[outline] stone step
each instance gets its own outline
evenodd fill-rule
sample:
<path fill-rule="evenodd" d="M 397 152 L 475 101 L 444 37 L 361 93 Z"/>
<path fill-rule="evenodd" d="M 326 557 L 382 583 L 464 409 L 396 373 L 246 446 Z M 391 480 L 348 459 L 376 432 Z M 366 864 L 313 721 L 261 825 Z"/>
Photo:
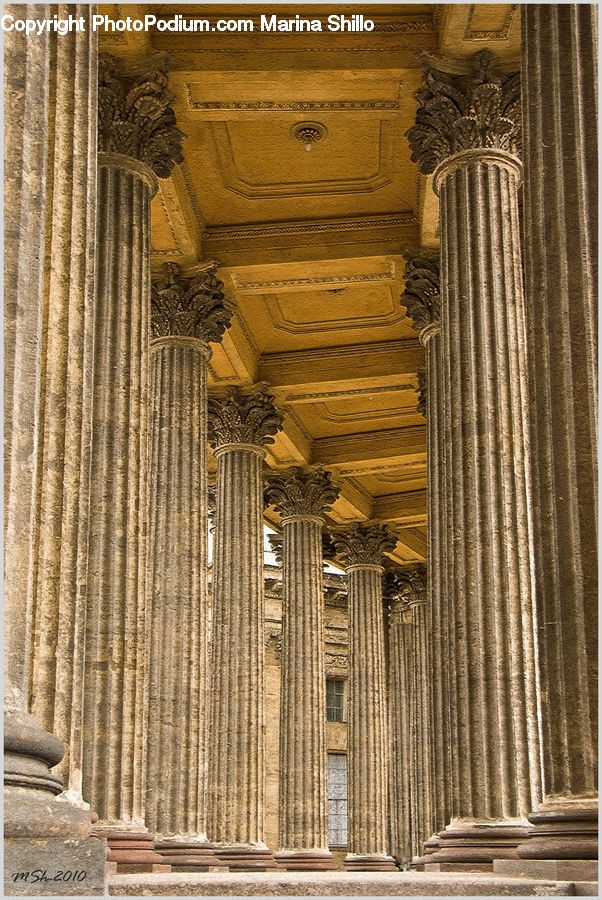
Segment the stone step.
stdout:
<path fill-rule="evenodd" d="M 573 882 L 566 882 L 468 874 L 400 872 L 390 873 L 304 872 L 300 873 L 245 873 L 203 874 L 113 875 L 109 881 L 109 894 L 115 896 L 343 896 L 574 896 L 576 892 Z"/>

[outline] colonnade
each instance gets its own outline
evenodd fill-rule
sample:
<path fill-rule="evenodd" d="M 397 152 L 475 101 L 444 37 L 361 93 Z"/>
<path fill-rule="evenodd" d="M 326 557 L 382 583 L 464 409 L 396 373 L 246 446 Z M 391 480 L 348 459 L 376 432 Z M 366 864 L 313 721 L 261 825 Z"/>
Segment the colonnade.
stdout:
<path fill-rule="evenodd" d="M 177 128 L 163 60 L 135 71 L 109 58 L 100 61 L 92 32 L 36 41 L 12 34 L 8 51 L 6 286 L 7 301 L 6 656 L 7 835 L 16 856 L 48 833 L 60 852 L 85 853 L 102 869 L 102 835 L 108 839 L 110 865 L 122 872 L 331 868 L 327 842 L 322 552 L 325 517 L 339 493 L 327 471 L 309 468 L 264 475 L 265 450 L 282 426 L 282 415 L 265 385 L 208 394 L 207 362 L 233 311 L 211 266 L 183 275 L 173 264 L 150 286 L 150 202 L 158 184 L 182 158 L 183 133 Z M 597 855 L 597 787 L 595 781 L 595 311 L 595 217 L 590 185 L 595 157 L 593 7 L 523 6 L 523 130 L 519 74 L 501 73 L 486 50 L 458 75 L 427 69 L 409 142 L 421 173 L 432 174 L 440 205 L 440 254 L 408 252 L 404 304 L 427 350 L 420 400 L 428 422 L 428 558 L 426 571 L 384 569 L 396 532 L 377 521 L 332 530 L 331 539 L 349 582 L 349 870 L 392 870 L 399 863 L 454 870 L 519 865 L 588 861 Z M 265 844 L 263 510 L 268 502 L 282 516 L 283 598 L 280 848 Z M 207 585 L 208 445 L 217 459 L 212 602 Z M 525 241 L 521 237 L 518 190 L 524 176 Z M 567 120 L 558 136 L 556 110 Z"/>

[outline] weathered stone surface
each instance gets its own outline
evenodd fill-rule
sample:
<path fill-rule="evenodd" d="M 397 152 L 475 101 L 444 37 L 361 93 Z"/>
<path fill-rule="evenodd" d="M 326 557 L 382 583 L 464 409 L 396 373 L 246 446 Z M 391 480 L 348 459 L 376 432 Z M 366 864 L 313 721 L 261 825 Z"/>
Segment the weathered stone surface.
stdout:
<path fill-rule="evenodd" d="M 509 75 L 501 74 L 491 50 L 485 49 L 475 55 L 471 73 L 465 76 L 449 75 L 431 68 L 426 71 L 421 89 L 416 96 L 419 102 L 415 125 L 406 133 L 413 153 L 412 159 L 424 174 L 432 174 L 440 163 L 463 151 L 494 149 L 516 155 L 520 153 L 521 131 L 520 81 L 518 74 Z"/>
<path fill-rule="evenodd" d="M 160 875 L 152 877 L 112 876 L 109 889 L 112 896 L 144 895 L 189 896 L 566 896 L 574 894 L 571 882 L 538 881 L 494 876 L 405 873 L 358 873 L 326 872 L 318 874 L 302 873 L 226 875 Z"/>
<path fill-rule="evenodd" d="M 389 757 L 387 695 L 382 577 L 383 573 L 382 562 L 384 553 L 396 545 L 396 537 L 391 530 L 381 524 L 361 524 L 349 529 L 332 532 L 336 548 L 344 562 L 348 578 L 349 626 L 349 736 L 348 741 L 349 801 L 349 835 L 346 865 L 360 871 L 365 870 L 395 868 L 390 854 L 388 825 Z"/>
<path fill-rule="evenodd" d="M 139 160 L 151 169 L 159 177 L 166 178 L 171 174 L 174 164 L 183 161 L 182 144 L 185 135 L 176 125 L 176 119 L 171 105 L 173 98 L 167 90 L 167 72 L 165 55 L 159 60 L 154 70 L 138 72 L 108 54 L 102 54 L 99 61 L 99 83 L 98 150 L 105 153 L 121 155 Z"/>
<path fill-rule="evenodd" d="M 211 398 L 209 402 L 209 437 L 217 459 L 215 534 L 212 582 L 212 622 L 208 791 L 208 837 L 216 846 L 216 855 L 233 865 L 251 869 L 255 866 L 275 865 L 264 844 L 264 610 L 263 555 L 263 472 L 264 446 L 280 428 L 282 419 L 270 395 L 262 391 L 246 394 L 232 390 L 223 398 Z"/>
<path fill-rule="evenodd" d="M 415 866 L 422 857 L 422 847 L 435 828 L 433 781 L 432 728 L 432 690 L 430 614 L 427 599 L 426 567 L 421 565 L 404 570 L 390 570 L 386 572 L 385 593 L 389 602 L 389 692 L 392 751 L 392 810 L 395 817 L 392 833 L 395 842 L 393 855 L 403 864 L 413 858 Z"/>
<path fill-rule="evenodd" d="M 28 841 L 9 838 L 4 843 L 4 894 L 8 896 L 103 896 L 107 894 L 106 865 L 106 842 L 100 838 L 93 836 L 83 839 L 36 838 Z"/>
<path fill-rule="evenodd" d="M 541 626 L 537 633 L 541 693 L 545 802 L 529 817 L 534 826 L 530 839 L 518 849 L 523 857 L 593 859 L 598 858 L 597 699 L 597 567 L 597 290 L 597 11 L 592 5 L 559 5 L 548 7 L 537 5 L 522 7 L 523 59 L 525 265 L 529 359 L 536 595 Z"/>
<path fill-rule="evenodd" d="M 298 469 L 289 473 L 273 475 L 267 480 L 266 499 L 282 515 L 283 535 L 282 677 L 280 727 L 280 853 L 275 857 L 281 866 L 292 869 L 335 866 L 328 852 L 325 727 L 326 713 L 324 656 L 322 549 L 322 531 L 325 512 L 338 497 L 339 490 L 323 470 L 304 472 Z M 303 851 L 300 855 L 289 851 Z"/>
<path fill-rule="evenodd" d="M 445 446 L 445 551 L 447 582 L 442 616 L 437 615 L 435 639 L 438 645 L 447 629 L 444 665 L 455 689 L 449 692 L 452 789 L 449 832 L 440 832 L 441 850 L 433 853 L 432 862 L 478 864 L 489 865 L 498 852 L 506 858 L 508 841 L 519 841 L 526 814 L 541 794 L 531 572 L 532 562 L 525 406 L 527 379 L 518 198 L 521 165 L 514 155 L 519 147 L 520 98 L 517 77 L 497 74 L 490 55 L 477 54 L 473 76 L 446 76 L 427 71 L 415 127 L 408 133 L 414 156 L 424 173 L 433 172 L 441 206 L 441 281 L 443 378 L 446 387 L 442 433 Z"/>
<path fill-rule="evenodd" d="M 89 296 L 91 292 L 96 165 L 87 148 L 96 126 L 95 97 L 96 38 L 90 33 L 28 37 L 13 30 L 5 40 L 6 115 L 5 140 L 5 534 L 5 623 L 4 768 L 5 889 L 7 894 L 47 894 L 45 881 L 13 880 L 14 874 L 53 864 L 55 870 L 77 864 L 86 869 L 87 880 L 77 888 L 80 896 L 104 893 L 105 844 L 90 839 L 90 816 L 82 801 L 78 753 L 81 724 L 79 694 L 82 672 L 83 551 L 87 542 L 87 494 L 92 324 Z M 62 741 L 42 728 L 40 722 L 72 745 L 63 769 L 70 791 L 57 800 L 64 783 L 53 769 L 64 757 Z M 70 10 L 86 18 L 95 7 L 77 6 Z M 34 716 L 27 712 L 32 694 Z M 65 882 L 55 894 L 70 890 Z M 48 15 L 48 7 L 39 7 L 41 16 Z M 67 190 L 72 207 L 64 203 Z"/>
<path fill-rule="evenodd" d="M 151 410 L 150 489 L 150 577 L 149 610 L 150 625 L 149 708 L 146 795 L 146 826 L 160 834 L 198 837 L 206 832 L 206 737 L 207 725 L 209 592 L 207 578 L 207 369 L 211 342 L 219 341 L 232 318 L 219 283 L 211 269 L 186 279 L 174 264 L 167 264 L 165 278 L 152 283 L 151 320 L 150 400 Z M 219 863 L 211 853 L 209 862 L 202 863 L 205 867 Z"/>
<path fill-rule="evenodd" d="M 518 878 L 526 877 L 544 880 L 583 881 L 598 882 L 598 860 L 560 859 L 521 859 L 519 860 L 495 860 L 493 864 L 493 872 L 497 875 Z M 528 846 L 528 840 L 524 846 Z"/>

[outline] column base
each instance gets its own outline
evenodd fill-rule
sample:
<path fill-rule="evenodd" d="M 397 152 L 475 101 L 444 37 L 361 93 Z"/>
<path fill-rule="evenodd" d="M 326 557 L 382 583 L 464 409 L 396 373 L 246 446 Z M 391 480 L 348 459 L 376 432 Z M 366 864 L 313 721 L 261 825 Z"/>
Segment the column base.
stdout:
<path fill-rule="evenodd" d="M 34 717 L 20 709 L 5 709 L 4 724 L 4 893 L 8 896 L 102 896 L 106 894 L 106 843 L 92 835 L 89 810 L 73 804 L 65 797 L 57 798 L 63 788 L 61 780 L 51 770 L 63 757 L 63 746 L 54 736 L 45 731 Z"/>
<path fill-rule="evenodd" d="M 598 860 L 598 798 L 583 798 L 567 799 L 559 798 L 553 801 L 549 800 L 540 805 L 528 818 L 533 827 L 529 829 L 526 840 L 519 845 L 518 854 L 521 859 L 544 860 Z"/>
<path fill-rule="evenodd" d="M 580 882 L 598 882 L 598 860 L 556 859 L 528 860 L 520 859 L 518 860 L 494 860 L 493 871 L 495 875 L 523 878 L 531 878 L 539 880 Z"/>
<path fill-rule="evenodd" d="M 333 870 L 340 869 L 340 866 L 329 851 L 311 850 L 305 851 L 282 851 L 278 852 L 273 856 L 279 866 L 288 871 L 310 871 Z"/>
<path fill-rule="evenodd" d="M 413 858 L 410 865 L 410 870 L 425 871 L 424 866 L 427 864 L 431 863 L 433 854 L 439 850 L 441 845 L 438 835 L 434 835 L 424 842 L 421 856 Z"/>
<path fill-rule="evenodd" d="M 369 872 L 373 871 L 377 872 L 394 871 L 399 871 L 399 870 L 393 858 L 389 856 L 365 855 L 348 855 L 344 861 L 346 871 Z"/>
<path fill-rule="evenodd" d="M 281 869 L 275 860 L 272 851 L 265 847 L 260 847 L 249 845 L 214 845 L 215 856 L 232 872 L 263 872 L 273 869 Z"/>
<path fill-rule="evenodd" d="M 156 840 L 154 846 L 155 850 L 161 857 L 164 863 L 170 866 L 172 872 L 223 872 L 228 870 L 226 864 L 218 859 L 214 852 L 214 846 L 208 842 L 179 840 L 175 839 Z"/>
<path fill-rule="evenodd" d="M 109 850 L 108 861 L 108 870 L 109 874 L 169 873 L 172 869 L 154 849 L 154 835 L 147 832 L 139 831 L 135 832 L 104 825 L 96 825 L 93 832 L 106 838 Z"/>
<path fill-rule="evenodd" d="M 527 823 L 512 821 L 507 823 L 491 821 L 458 820 L 439 833 L 440 848 L 434 851 L 424 865 L 424 871 L 431 872 L 441 871 L 492 872 L 494 859 L 518 859 L 517 846 L 524 841 L 528 833 Z"/>

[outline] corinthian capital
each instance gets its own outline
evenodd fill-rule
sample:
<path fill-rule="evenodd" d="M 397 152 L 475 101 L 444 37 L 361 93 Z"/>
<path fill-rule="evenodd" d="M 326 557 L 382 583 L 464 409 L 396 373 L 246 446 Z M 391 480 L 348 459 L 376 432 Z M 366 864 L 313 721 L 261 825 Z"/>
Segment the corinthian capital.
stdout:
<path fill-rule="evenodd" d="M 291 472 L 273 475 L 268 478 L 265 495 L 267 503 L 273 505 L 283 518 L 294 516 L 312 516 L 321 517 L 325 511 L 335 502 L 341 489 L 333 484 L 329 473 L 321 469 L 316 469 L 306 472 L 296 467 Z"/>
<path fill-rule="evenodd" d="M 382 565 L 384 552 L 392 550 L 396 546 L 397 538 L 394 532 L 385 525 L 378 523 L 362 523 L 351 528 L 334 531 L 332 535 L 338 555 L 347 566 L 358 565 Z"/>
<path fill-rule="evenodd" d="M 233 443 L 251 444 L 262 447 L 273 442 L 273 436 L 282 428 L 282 415 L 274 405 L 274 397 L 262 390 L 249 394 L 244 394 L 232 387 L 225 398 L 210 398 L 208 404 L 208 425 L 209 441 L 214 449 Z"/>
<path fill-rule="evenodd" d="M 207 343 L 219 341 L 224 332 L 230 325 L 232 311 L 226 304 L 222 290 L 223 284 L 216 276 L 214 267 L 187 279 L 179 274 L 179 265 L 168 262 L 165 266 L 165 279 L 152 283 L 151 298 L 151 331 L 154 338 L 174 336 L 183 336 L 197 338 Z"/>
<path fill-rule="evenodd" d="M 423 174 L 431 174 L 442 161 L 459 152 L 472 149 L 496 149 L 516 155 L 520 154 L 520 84 L 518 75 L 503 75 L 496 71 L 494 58 L 490 51 L 482 50 L 473 59 L 473 71 L 468 75 L 449 75 L 432 68 L 425 71 L 422 88 L 416 95 L 419 102 L 415 125 L 406 132 L 412 152 L 412 158 Z"/>
<path fill-rule="evenodd" d="M 418 564 L 412 568 L 401 571 L 399 575 L 401 591 L 401 595 L 410 607 L 427 602 L 427 585 L 426 566 L 423 564 Z"/>
<path fill-rule="evenodd" d="M 171 104 L 174 97 L 166 90 L 167 74 L 164 60 L 156 68 L 141 75 L 130 74 L 111 56 L 102 54 L 99 63 L 98 105 L 99 109 L 98 134 L 98 150 L 110 153 L 119 153 L 145 163 L 160 177 L 168 177 L 175 163 L 183 161 L 182 142 L 185 135 L 176 125 L 176 119 Z"/>
<path fill-rule="evenodd" d="M 425 333 L 439 324 L 441 315 L 440 277 L 438 260 L 419 255 L 412 255 L 408 252 L 406 256 L 405 279 L 405 289 L 401 296 L 401 304 L 406 308 L 407 314 L 412 320 L 415 328 L 424 340 Z"/>

